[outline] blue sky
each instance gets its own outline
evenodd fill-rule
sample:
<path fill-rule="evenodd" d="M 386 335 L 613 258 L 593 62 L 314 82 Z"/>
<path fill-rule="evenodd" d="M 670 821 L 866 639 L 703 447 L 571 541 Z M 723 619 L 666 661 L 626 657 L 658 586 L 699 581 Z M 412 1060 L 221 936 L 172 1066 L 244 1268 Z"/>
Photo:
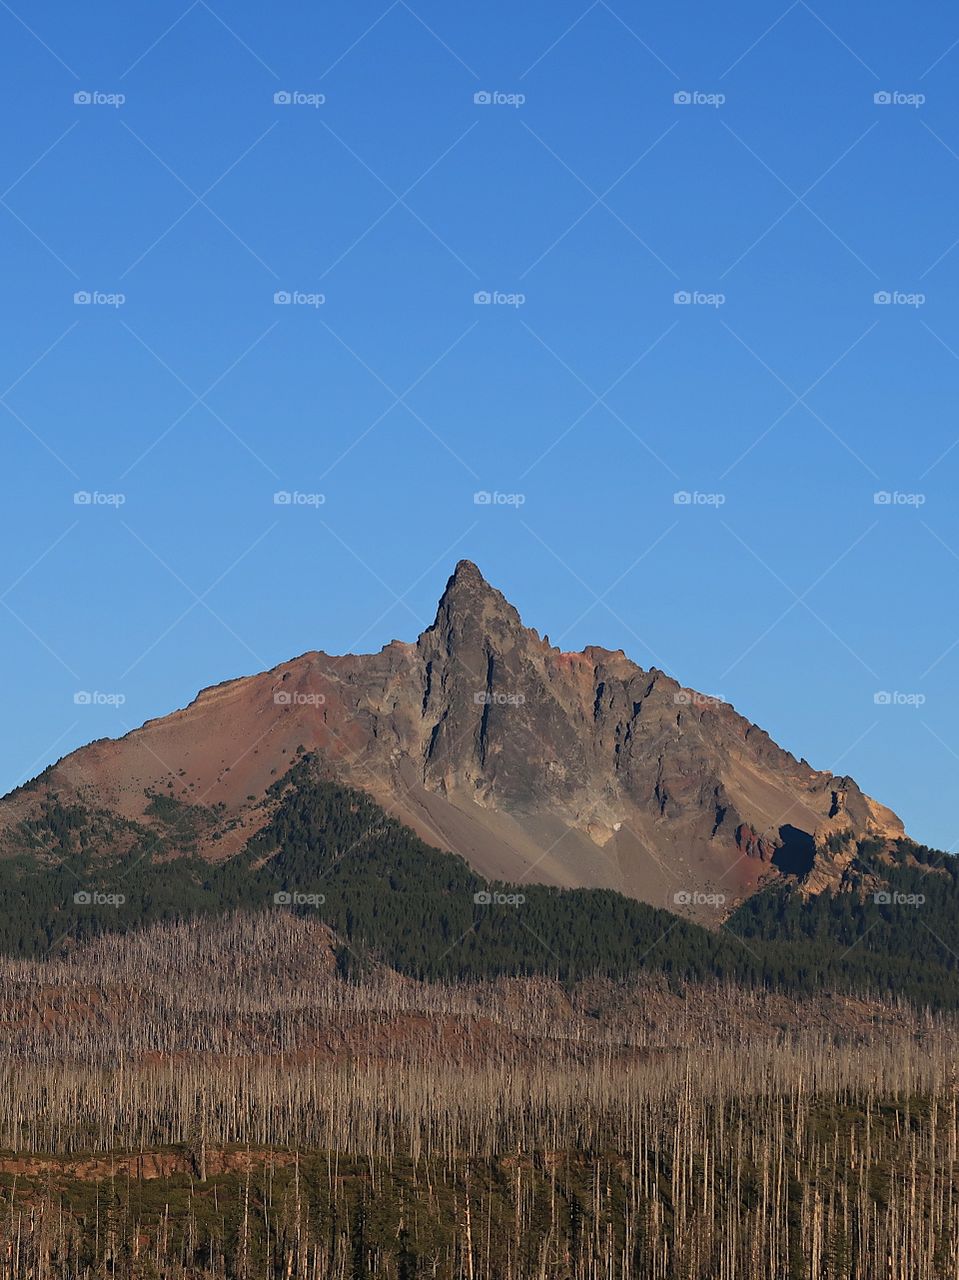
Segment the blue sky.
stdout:
<path fill-rule="evenodd" d="M 0 417 L 5 479 L 0 627 L 6 680 L 0 787 L 9 788 L 72 748 L 185 704 L 201 686 L 262 668 L 309 649 L 364 650 L 419 633 L 458 557 L 474 558 L 531 623 L 567 649 L 603 643 L 727 700 L 814 766 L 850 773 L 931 845 L 959 848 L 956 813 L 959 530 L 954 493 L 958 458 L 959 14 L 953 6 L 763 4 L 639 6 L 618 2 L 445 5 L 434 0 L 286 6 L 158 0 L 149 6 L 42 4 L 0 7 L 0 97 L 8 127 L 2 148 Z"/>

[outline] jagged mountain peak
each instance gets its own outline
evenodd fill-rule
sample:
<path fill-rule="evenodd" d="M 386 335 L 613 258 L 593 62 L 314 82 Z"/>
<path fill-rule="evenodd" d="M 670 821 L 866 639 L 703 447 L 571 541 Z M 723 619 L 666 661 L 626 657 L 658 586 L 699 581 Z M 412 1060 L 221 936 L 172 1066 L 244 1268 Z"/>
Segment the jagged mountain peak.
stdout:
<path fill-rule="evenodd" d="M 445 641 L 459 637 L 476 637 L 485 633 L 492 638 L 505 631 L 518 633 L 525 630 L 518 612 L 502 593 L 491 585 L 473 561 L 464 559 L 459 561 L 448 581 L 438 604 L 435 620 L 420 639 L 434 639 L 438 636 Z"/>
<path fill-rule="evenodd" d="M 300 747 L 316 754 L 334 777 L 367 791 L 431 843 L 457 851 L 487 876 L 505 880 L 609 888 L 667 907 L 705 893 L 727 910 L 771 877 L 796 873 L 850 836 L 902 834 L 902 825 L 892 813 L 863 794 L 852 780 L 813 770 L 723 702 L 695 693 L 655 667 L 645 671 L 619 650 L 591 647 L 565 654 L 523 624 L 518 611 L 470 560 L 460 560 L 445 587 L 433 624 L 412 643 L 396 642 L 373 654 L 334 657 L 314 651 L 255 676 L 230 681 L 116 741 L 103 740 L 71 754 L 28 787 L 0 802 L 0 852 L 17 852 L 17 835 L 49 794 L 136 822 L 153 821 L 159 793 L 176 803 L 216 810 L 225 825 L 215 846 L 198 835 L 195 848 L 216 859 L 238 851 L 263 819 L 263 797 Z"/>
<path fill-rule="evenodd" d="M 447 590 L 455 584 L 475 584 L 491 590 L 487 581 L 476 563 L 468 559 L 464 558 L 458 561 L 447 583 Z"/>

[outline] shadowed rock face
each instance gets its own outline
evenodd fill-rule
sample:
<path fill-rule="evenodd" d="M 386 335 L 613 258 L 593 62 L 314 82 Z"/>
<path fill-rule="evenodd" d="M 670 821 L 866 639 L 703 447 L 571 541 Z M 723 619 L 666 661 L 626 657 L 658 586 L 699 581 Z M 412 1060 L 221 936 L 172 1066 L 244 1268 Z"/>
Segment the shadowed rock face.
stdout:
<path fill-rule="evenodd" d="M 611 887 L 659 905 L 703 905 L 702 911 L 727 911 L 766 879 L 828 860 L 827 837 L 903 834 L 898 818 L 863 794 L 852 779 L 814 771 L 725 704 L 685 689 L 659 670 L 642 670 L 621 652 L 592 648 L 564 654 L 522 624 L 518 613 L 469 561 L 461 561 L 447 584 L 434 622 L 413 645 L 395 641 L 374 655 L 335 657 L 312 652 L 267 672 L 206 690 L 186 709 L 147 724 L 121 740 L 99 742 L 70 755 L 26 789 L 0 802 L 0 835 L 14 848 L 14 827 L 50 791 L 142 822 L 149 790 L 205 806 L 221 803 L 234 821 L 232 831 L 199 851 L 213 858 L 235 853 L 264 820 L 263 794 L 299 746 L 319 752 L 336 777 L 368 791 L 432 843 L 456 850 L 489 876 L 573 886 Z"/>

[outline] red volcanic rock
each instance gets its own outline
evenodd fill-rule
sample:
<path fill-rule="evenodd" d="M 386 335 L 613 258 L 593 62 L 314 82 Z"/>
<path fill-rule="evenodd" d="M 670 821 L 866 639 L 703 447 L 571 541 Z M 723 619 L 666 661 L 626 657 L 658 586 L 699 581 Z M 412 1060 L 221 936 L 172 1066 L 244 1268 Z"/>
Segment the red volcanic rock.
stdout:
<path fill-rule="evenodd" d="M 758 835 L 751 825 L 742 822 L 736 830 L 736 840 L 737 846 L 746 857 L 757 859 L 763 863 L 770 864 L 776 851 L 776 845 L 762 836 Z"/>

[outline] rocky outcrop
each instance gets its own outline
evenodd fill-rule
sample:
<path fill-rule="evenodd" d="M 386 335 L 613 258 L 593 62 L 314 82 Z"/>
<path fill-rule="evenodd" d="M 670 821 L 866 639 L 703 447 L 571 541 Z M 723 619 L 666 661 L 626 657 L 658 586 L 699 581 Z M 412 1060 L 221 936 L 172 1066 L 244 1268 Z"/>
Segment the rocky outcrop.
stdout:
<path fill-rule="evenodd" d="M 736 840 L 737 846 L 747 858 L 756 859 L 765 865 L 771 865 L 779 844 L 757 833 L 749 823 L 741 823 L 736 830 Z"/>

